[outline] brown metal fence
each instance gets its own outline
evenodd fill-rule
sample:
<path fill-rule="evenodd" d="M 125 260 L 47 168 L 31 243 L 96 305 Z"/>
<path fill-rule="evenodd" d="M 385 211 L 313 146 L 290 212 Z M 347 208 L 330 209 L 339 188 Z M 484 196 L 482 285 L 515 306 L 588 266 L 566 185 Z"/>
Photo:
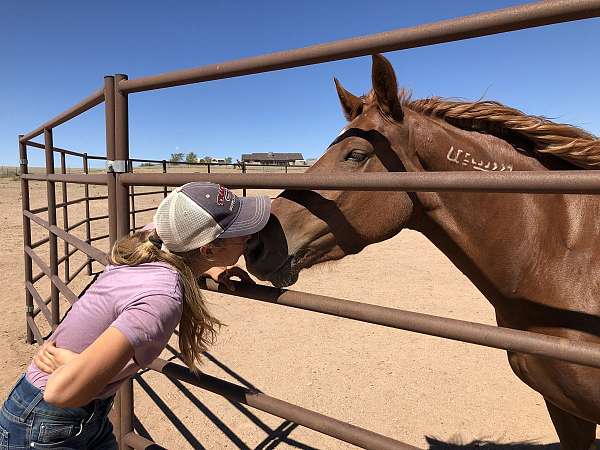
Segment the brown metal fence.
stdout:
<path fill-rule="evenodd" d="M 43 337 L 35 321 L 40 311 L 53 330 L 60 320 L 60 294 L 72 305 L 78 298 L 69 285 L 86 267 L 88 276 L 93 273 L 93 261 L 106 266 L 107 254 L 92 243 L 108 238 L 110 245 L 136 228 L 136 215 L 154 208 L 135 210 L 135 198 L 144 195 L 167 195 L 167 188 L 195 180 L 213 181 L 235 188 L 273 188 L 337 190 L 465 191 L 600 194 L 600 179 L 590 171 L 506 173 L 399 173 L 347 175 L 332 175 L 251 173 L 242 165 L 240 174 L 211 173 L 211 165 L 207 166 L 206 173 L 168 173 L 169 162 L 129 158 L 128 127 L 128 95 L 136 92 L 264 72 L 452 41 L 568 21 L 600 16 L 600 0 L 552 0 L 362 37 L 131 80 L 121 74 L 105 77 L 103 87 L 76 105 L 27 134 L 19 136 L 24 242 L 27 343 L 42 343 Z M 228 292 L 222 287 L 208 281 L 204 288 L 238 296 L 481 345 L 543 356 L 600 368 L 600 346 L 555 337 L 444 318 L 289 290 L 239 284 L 235 292 Z M 253 407 L 364 448 L 375 449 L 409 449 L 414 447 L 243 387 L 205 375 L 193 375 L 186 367 L 157 359 L 149 368 Z M 102 103 L 105 104 L 106 156 L 94 156 L 53 146 L 53 128 Z M 144 448 L 154 444 L 133 431 L 133 388 L 130 380 L 119 391 L 114 405 L 112 420 L 121 449 Z M 46 174 L 28 173 L 28 147 L 43 149 L 46 157 Z M 29 186 L 30 181 L 46 182 L 47 206 L 31 209 Z M 73 223 L 69 221 L 68 206 L 85 203 L 85 219 Z M 135 162 L 156 164 L 163 173 L 134 173 Z M 107 214 L 95 216 L 90 215 L 90 202 L 107 200 Z M 50 296 L 44 299 L 34 285 L 46 276 L 52 285 Z M 68 184 L 84 184 L 84 197 L 68 200 Z M 81 158 L 81 173 L 67 173 L 66 156 Z M 93 236 L 91 223 L 107 219 L 109 234 Z M 31 222 L 48 231 L 48 237 L 32 243 Z M 90 173 L 89 160 L 107 161 L 106 173 Z M 71 270 L 70 259 L 76 252 L 82 252 L 86 258 L 83 265 Z M 49 247 L 49 264 L 35 250 L 46 243 Z M 106 186 L 107 195 L 90 195 L 90 186 Z M 161 190 L 136 192 L 139 186 L 161 186 Z M 85 238 L 78 238 L 71 231 L 85 225 Z M 62 209 L 63 229 L 57 226 L 57 209 Z M 54 164 L 54 155 L 59 154 L 61 167 L 57 174 Z M 62 194 L 59 204 L 56 198 L 56 183 L 60 183 Z M 30 140 L 43 134 L 43 145 Z M 42 272 L 33 275 L 33 262 Z M 59 256 L 58 238 L 64 242 Z M 63 264 L 63 279 L 58 273 Z"/>

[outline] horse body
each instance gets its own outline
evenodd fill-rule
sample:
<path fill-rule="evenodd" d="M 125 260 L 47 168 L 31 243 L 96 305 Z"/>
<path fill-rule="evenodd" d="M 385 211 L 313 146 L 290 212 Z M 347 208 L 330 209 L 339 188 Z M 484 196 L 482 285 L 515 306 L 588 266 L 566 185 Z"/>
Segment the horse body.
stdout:
<path fill-rule="evenodd" d="M 410 227 L 421 232 L 448 256 L 451 260 L 478 288 L 495 307 L 498 325 L 545 334 L 600 343 L 600 289 L 596 275 L 600 269 L 600 247 L 595 237 L 599 231 L 600 198 L 592 196 L 549 194 L 417 193 L 420 205 L 430 205 L 410 223 Z M 523 381 L 543 395 L 546 400 L 563 410 L 594 423 L 600 423 L 600 370 L 534 356 L 509 352 L 509 361 L 512 369 Z M 506 148 L 509 144 L 497 138 L 459 130 L 457 134 L 472 133 L 471 141 L 482 141 L 482 146 L 469 148 L 471 154 L 512 164 L 513 170 L 548 170 L 537 161 Z M 440 157 L 448 155 L 435 146 L 416 146 L 421 150 L 420 160 L 428 161 L 428 171 L 452 170 L 455 163 Z M 449 135 L 449 142 L 461 142 L 458 135 Z M 420 136 L 417 141 L 427 139 Z"/>
<path fill-rule="evenodd" d="M 247 255 L 248 268 L 258 277 L 282 286 L 292 284 L 301 269 L 358 252 L 367 245 L 390 238 L 406 227 L 422 233 L 448 257 L 477 287 L 495 308 L 498 326 L 600 343 L 600 287 L 596 278 L 600 268 L 600 246 L 595 238 L 600 232 L 600 197 L 556 194 L 510 194 L 431 192 L 369 192 L 285 191 L 273 201 L 271 222 L 250 245 Z M 396 79 L 392 67 L 383 57 L 374 57 L 373 76 L 374 91 L 367 97 L 354 97 L 336 82 L 343 110 L 350 123 L 309 172 L 457 171 L 496 170 L 540 171 L 569 167 L 555 158 L 531 153 L 531 148 L 516 151 L 514 147 L 529 143 L 517 134 L 509 140 L 472 130 L 458 128 L 444 119 L 428 116 L 403 105 L 397 95 Z M 588 449 L 594 443 L 596 426 L 600 421 L 600 370 L 535 356 L 508 352 L 510 366 L 518 377 L 544 397 L 563 449 Z"/>

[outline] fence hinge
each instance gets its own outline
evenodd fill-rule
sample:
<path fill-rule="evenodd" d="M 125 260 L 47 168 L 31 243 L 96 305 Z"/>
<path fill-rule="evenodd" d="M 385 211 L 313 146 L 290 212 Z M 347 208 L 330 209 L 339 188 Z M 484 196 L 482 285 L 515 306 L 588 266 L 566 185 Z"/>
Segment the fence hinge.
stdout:
<path fill-rule="evenodd" d="M 26 306 L 25 308 L 25 312 L 28 314 L 33 314 L 34 310 L 34 307 L 32 306 Z"/>
<path fill-rule="evenodd" d="M 125 160 L 107 160 L 107 164 L 106 168 L 107 172 L 122 173 L 128 172 L 127 171 L 127 165 Z"/>
<path fill-rule="evenodd" d="M 20 159 L 20 164 L 22 165 L 26 165 L 28 164 L 28 160 L 26 159 Z"/>

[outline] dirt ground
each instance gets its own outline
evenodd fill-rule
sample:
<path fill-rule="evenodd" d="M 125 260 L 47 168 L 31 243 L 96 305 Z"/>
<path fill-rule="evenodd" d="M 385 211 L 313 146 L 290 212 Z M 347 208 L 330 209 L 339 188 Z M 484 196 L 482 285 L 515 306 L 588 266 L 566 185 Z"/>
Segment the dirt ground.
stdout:
<path fill-rule="evenodd" d="M 557 439 L 541 397 L 513 376 L 502 351 L 377 326 L 208 292 L 207 297 L 215 314 L 228 325 L 221 331 L 218 344 L 209 351 L 203 370 L 210 375 L 259 389 L 269 395 L 425 449 L 468 447 L 558 449 Z M 405 231 L 391 240 L 369 247 L 360 254 L 332 264 L 304 272 L 293 289 L 391 307 L 494 325 L 493 309 L 460 272 L 437 249 L 416 232 Z M 173 381 L 156 372 L 144 372 L 135 381 L 136 429 L 168 449 L 253 449 L 292 448 L 343 449 L 356 447 L 255 410 L 233 403 L 196 387 Z M 5 344 L 0 349 L 0 396 L 3 400 L 18 375 L 26 368 L 36 348 L 25 343 L 24 287 L 20 187 L 18 180 L 0 179 L 0 218 L 4 237 L 0 269 L 4 313 L 0 317 L 0 328 Z M 32 207 L 44 205 L 47 190 L 44 183 L 31 183 Z M 136 209 L 156 205 L 161 196 L 148 196 L 136 198 Z M 69 224 L 84 218 L 82 204 L 69 207 Z M 93 236 L 107 234 L 106 220 L 93 222 Z M 106 200 L 92 202 L 92 215 L 106 214 Z M 71 285 L 76 293 L 88 282 L 85 270 Z M 82 195 L 83 187 L 69 185 L 69 199 Z M 71 273 L 84 261 L 79 252 L 71 259 Z M 44 298 L 49 295 L 48 285 L 42 280 L 35 284 Z M 136 225 L 145 224 L 153 214 L 149 212 L 137 216 Z M 47 236 L 40 227 L 34 226 L 34 241 Z M 36 320 L 43 332 L 47 330 L 41 313 Z M 94 187 L 89 191 L 102 195 L 106 188 Z M 62 199 L 60 185 L 56 185 L 58 202 Z M 47 259 L 46 244 L 38 252 Z M 100 248 L 106 249 L 106 240 L 96 242 Z M 167 348 L 162 356 L 167 359 L 173 355 Z M 83 237 L 83 226 L 75 233 Z M 59 226 L 64 217 L 58 212 Z M 177 348 L 175 336 L 170 345 Z"/>

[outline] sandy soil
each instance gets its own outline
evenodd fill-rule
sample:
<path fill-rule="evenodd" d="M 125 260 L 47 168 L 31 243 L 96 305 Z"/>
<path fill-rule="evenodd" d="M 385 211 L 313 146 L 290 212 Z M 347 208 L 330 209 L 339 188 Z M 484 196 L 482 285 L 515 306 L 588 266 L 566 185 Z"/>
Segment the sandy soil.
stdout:
<path fill-rule="evenodd" d="M 503 351 L 480 347 L 229 296 L 206 293 L 214 311 L 228 326 L 222 330 L 218 344 L 207 355 L 204 372 L 227 380 L 257 388 L 270 395 L 423 448 L 471 447 L 472 440 L 489 440 L 488 447 L 541 447 L 558 449 L 556 436 L 541 398 L 512 374 Z M 457 269 L 438 250 L 417 233 L 405 231 L 389 241 L 369 247 L 359 255 L 303 273 L 293 289 L 494 325 L 493 309 Z M 342 449 L 355 447 L 242 405 L 235 405 L 218 396 L 182 383 L 172 382 L 160 374 L 146 371 L 135 381 L 136 429 L 169 449 L 295 448 Z M 0 398 L 4 399 L 16 377 L 25 369 L 35 349 L 25 343 L 24 296 L 20 190 L 19 181 L 0 179 L 0 212 L 4 249 L 0 262 L 0 280 L 2 288 L 4 312 L 0 318 L 4 345 L 0 350 Z M 44 183 L 31 183 L 32 207 L 43 206 L 46 194 Z M 158 204 L 159 195 L 136 198 L 136 209 Z M 83 204 L 68 209 L 71 224 L 83 218 Z M 107 234 L 107 223 L 104 219 L 93 224 L 93 236 Z M 92 215 L 106 214 L 106 200 L 92 203 Z M 71 285 L 77 293 L 88 281 L 85 271 Z M 69 199 L 83 193 L 82 186 L 69 186 Z M 79 252 L 71 260 L 71 272 L 84 261 Z M 36 284 L 44 298 L 49 295 L 48 285 L 42 280 Z M 149 212 L 138 215 L 137 224 L 144 224 L 153 214 Z M 34 240 L 47 236 L 40 227 L 34 226 Z M 47 329 L 41 314 L 35 319 L 43 331 Z M 100 195 L 106 190 L 96 186 L 90 191 Z M 47 246 L 42 246 L 39 253 L 47 259 Z M 172 357 L 171 351 L 165 350 L 163 358 Z M 106 240 L 96 243 L 106 250 Z M 75 233 L 83 238 L 83 226 Z M 170 345 L 177 347 L 175 336 Z"/>

